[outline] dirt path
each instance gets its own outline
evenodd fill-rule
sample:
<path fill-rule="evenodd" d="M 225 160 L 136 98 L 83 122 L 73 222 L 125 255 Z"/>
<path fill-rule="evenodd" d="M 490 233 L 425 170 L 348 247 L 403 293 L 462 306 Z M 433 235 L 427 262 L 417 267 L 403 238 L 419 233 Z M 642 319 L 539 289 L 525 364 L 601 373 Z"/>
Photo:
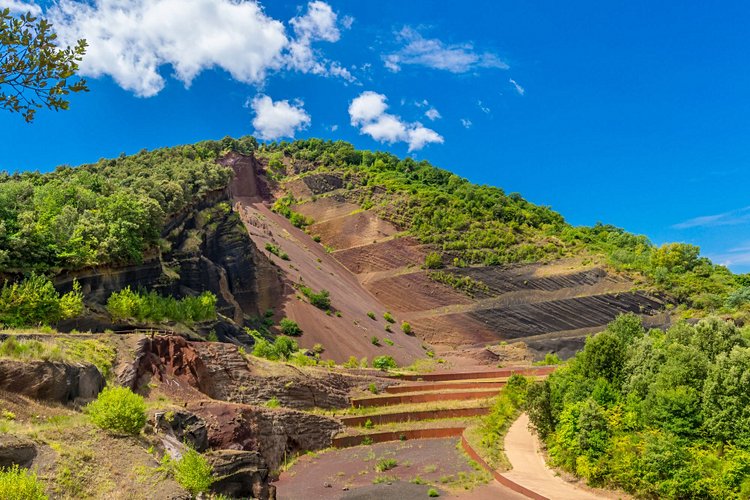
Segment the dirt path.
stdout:
<path fill-rule="evenodd" d="M 589 500 L 607 498 L 613 498 L 608 495 L 604 496 L 585 490 L 574 485 L 557 476 L 555 472 L 547 467 L 537 438 L 528 428 L 529 422 L 528 415 L 524 413 L 512 424 L 505 438 L 505 453 L 512 466 L 512 470 L 502 475 L 533 491 L 548 498 L 558 500 Z"/>

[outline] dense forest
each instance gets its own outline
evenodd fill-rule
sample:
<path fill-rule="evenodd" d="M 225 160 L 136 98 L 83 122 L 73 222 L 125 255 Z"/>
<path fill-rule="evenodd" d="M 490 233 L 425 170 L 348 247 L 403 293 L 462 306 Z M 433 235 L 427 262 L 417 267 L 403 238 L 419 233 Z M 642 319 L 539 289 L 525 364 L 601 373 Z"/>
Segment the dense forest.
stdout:
<path fill-rule="evenodd" d="M 739 329 L 733 323 L 710 318 L 695 324 L 680 323 L 667 330 L 644 330 L 638 316 L 620 316 L 602 333 L 588 339 L 583 351 L 544 381 L 531 386 L 527 398 L 529 416 L 548 446 L 549 456 L 553 464 L 585 478 L 590 484 L 616 487 L 645 498 L 750 498 L 750 328 Z"/>
<path fill-rule="evenodd" d="M 35 272 L 50 275 L 66 269 L 78 269 L 94 265 L 135 263 L 158 247 L 166 220 L 210 192 L 227 187 L 232 172 L 215 160 L 231 151 L 259 156 L 265 163 L 269 180 L 281 183 L 299 177 L 329 172 L 343 179 L 345 196 L 365 209 L 371 209 L 437 250 L 429 267 L 447 262 L 455 266 L 492 265 L 549 260 L 574 255 L 601 262 L 619 271 L 630 273 L 641 287 L 668 293 L 687 315 L 714 311 L 743 320 L 750 310 L 750 277 L 735 274 L 703 257 L 696 246 L 676 243 L 657 247 L 644 238 L 612 226 L 573 227 L 560 214 L 495 187 L 476 185 L 450 172 L 411 158 L 400 159 L 389 153 L 357 150 L 349 143 L 315 139 L 259 145 L 253 137 L 243 137 L 147 151 L 78 167 L 62 166 L 50 173 L 26 172 L 0 176 L 0 274 L 10 276 Z M 293 217 L 300 215 L 288 209 L 296 200 L 284 198 L 279 206 Z M 300 228 L 311 222 L 297 217 Z"/>

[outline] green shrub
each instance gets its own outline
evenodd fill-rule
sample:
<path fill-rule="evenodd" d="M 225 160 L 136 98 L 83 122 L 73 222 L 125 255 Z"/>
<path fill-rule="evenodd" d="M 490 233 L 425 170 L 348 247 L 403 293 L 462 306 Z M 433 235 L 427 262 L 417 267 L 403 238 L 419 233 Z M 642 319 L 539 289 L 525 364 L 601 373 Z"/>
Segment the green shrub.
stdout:
<path fill-rule="evenodd" d="M 389 323 L 395 323 L 395 319 L 394 318 L 390 312 L 386 312 L 383 314 L 383 318 Z"/>
<path fill-rule="evenodd" d="M 434 488 L 430 488 L 427 493 L 428 497 L 434 498 L 435 497 L 439 497 L 440 495 L 438 491 Z"/>
<path fill-rule="evenodd" d="M 210 292 L 204 292 L 196 297 L 185 297 L 181 299 L 162 296 L 153 291 L 147 292 L 134 292 L 129 286 L 119 291 L 111 294 L 107 302 L 107 309 L 114 319 L 119 320 L 134 319 L 140 321 L 150 321 L 155 322 L 172 321 L 190 324 L 194 322 L 211 320 L 216 318 L 216 296 Z"/>
<path fill-rule="evenodd" d="M 378 388 L 376 384 L 371 382 L 368 387 L 369 392 L 373 394 L 378 394 L 379 392 Z"/>
<path fill-rule="evenodd" d="M 283 334 L 291 336 L 299 336 L 303 333 L 302 330 L 296 322 L 288 318 L 283 318 L 279 324 L 280 329 Z"/>
<path fill-rule="evenodd" d="M 395 468 L 398 464 L 397 460 L 390 458 L 386 458 L 379 460 L 375 467 L 376 471 L 381 473 Z"/>
<path fill-rule="evenodd" d="M 370 319 L 375 320 L 376 320 L 376 316 L 374 312 L 370 311 L 366 313 L 368 314 L 367 315 Z"/>
<path fill-rule="evenodd" d="M 50 280 L 44 276 L 31 273 L 30 277 L 19 282 L 10 283 L 6 281 L 0 291 L 0 323 L 6 326 L 14 327 L 46 325 L 55 324 L 58 320 L 78 317 L 83 311 L 83 297 L 80 289 L 80 285 L 77 281 L 73 281 L 73 290 L 61 296 L 56 290 Z"/>
<path fill-rule="evenodd" d="M 171 467 L 175 480 L 184 488 L 193 495 L 208 491 L 211 486 L 215 481 L 212 468 L 205 457 L 193 449 L 188 449 L 179 460 L 175 460 L 171 461 Z"/>
<path fill-rule="evenodd" d="M 443 267 L 442 259 L 440 254 L 436 252 L 432 252 L 426 255 L 425 260 L 424 267 L 427 269 L 438 269 Z"/>
<path fill-rule="evenodd" d="M 372 364 L 373 367 L 384 371 L 397 368 L 397 364 L 392 357 L 387 355 L 382 355 L 384 356 L 379 356 L 373 359 Z"/>
<path fill-rule="evenodd" d="M 386 345 L 393 346 L 395 344 L 391 339 L 385 338 L 383 341 Z"/>
<path fill-rule="evenodd" d="M 408 322 L 404 321 L 403 321 L 401 325 L 401 328 L 402 332 L 408 335 L 410 335 L 412 332 L 412 328 L 410 324 Z"/>
<path fill-rule="evenodd" d="M 295 353 L 299 351 L 299 346 L 295 340 L 286 336 L 279 336 L 275 338 L 273 342 L 267 340 L 254 331 L 249 331 L 253 337 L 255 342 L 252 354 L 255 356 L 264 358 L 275 361 L 282 360 L 287 360 Z"/>
<path fill-rule="evenodd" d="M 311 304 L 316 307 L 323 310 L 329 309 L 331 305 L 330 297 L 330 293 L 326 290 L 322 290 L 316 293 L 311 288 L 304 286 L 300 286 L 300 292 L 306 297 L 307 297 Z"/>
<path fill-rule="evenodd" d="M 265 406 L 269 408 L 278 408 L 282 405 L 281 404 L 277 397 L 273 396 L 272 398 L 267 401 L 266 400 Z"/>
<path fill-rule="evenodd" d="M 534 363 L 535 366 L 556 365 L 560 364 L 563 362 L 556 353 L 547 353 L 544 359 L 540 361 Z"/>
<path fill-rule="evenodd" d="M 117 433 L 137 435 L 146 424 L 146 406 L 143 398 L 125 387 L 106 387 L 98 396 L 96 400 L 87 405 L 86 410 L 93 423 L 103 429 Z"/>
<path fill-rule="evenodd" d="M 375 346 L 380 346 L 380 339 L 376 336 L 372 336 L 371 339 L 371 344 Z"/>
<path fill-rule="evenodd" d="M 353 369 L 359 368 L 359 363 L 358 359 L 354 356 L 350 356 L 346 362 L 343 365 L 344 368 Z"/>
<path fill-rule="evenodd" d="M 38 479 L 36 473 L 25 469 L 20 468 L 16 463 L 11 467 L 0 469 L 0 498 L 11 500 L 46 500 L 48 497 L 45 492 L 45 487 Z"/>

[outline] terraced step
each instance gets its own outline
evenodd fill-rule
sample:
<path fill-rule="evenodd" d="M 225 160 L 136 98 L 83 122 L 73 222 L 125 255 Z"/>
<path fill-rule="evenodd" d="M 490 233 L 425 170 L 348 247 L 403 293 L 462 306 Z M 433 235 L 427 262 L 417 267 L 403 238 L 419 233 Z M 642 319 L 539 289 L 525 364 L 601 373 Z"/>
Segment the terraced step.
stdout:
<path fill-rule="evenodd" d="M 417 421 L 445 419 L 482 416 L 488 414 L 490 410 L 490 406 L 481 406 L 479 407 L 425 410 L 417 411 L 409 411 L 358 416 L 344 417 L 340 419 L 347 427 L 357 427 L 365 425 L 369 421 L 373 425 L 382 425 L 392 423 L 412 422 Z"/>
<path fill-rule="evenodd" d="M 474 381 L 460 382 L 445 382 L 431 383 L 427 382 L 420 384 L 409 384 L 390 386 L 385 389 L 386 393 L 393 394 L 446 390 L 477 389 L 494 389 L 498 390 L 506 385 L 507 379 L 503 380 Z"/>
<path fill-rule="evenodd" d="M 352 399 L 352 407 L 364 407 L 383 406 L 441 401 L 456 401 L 463 400 L 482 399 L 497 396 L 499 391 L 496 389 L 488 390 L 470 390 L 456 391 L 434 392 L 422 392 L 397 395 L 377 396 Z"/>
<path fill-rule="evenodd" d="M 466 426 L 447 426 L 445 427 L 438 427 L 377 432 L 359 435 L 347 435 L 335 437 L 332 442 L 333 447 L 340 448 L 391 441 L 419 439 L 442 438 L 460 436 L 463 432 Z"/>
<path fill-rule="evenodd" d="M 393 377 L 398 379 L 409 381 L 428 381 L 435 382 L 484 379 L 507 378 L 514 374 L 529 376 L 545 376 L 551 373 L 555 370 L 556 366 L 538 366 L 540 367 L 512 368 L 513 367 L 482 371 L 456 372 L 441 372 L 422 374 L 400 374 Z"/>

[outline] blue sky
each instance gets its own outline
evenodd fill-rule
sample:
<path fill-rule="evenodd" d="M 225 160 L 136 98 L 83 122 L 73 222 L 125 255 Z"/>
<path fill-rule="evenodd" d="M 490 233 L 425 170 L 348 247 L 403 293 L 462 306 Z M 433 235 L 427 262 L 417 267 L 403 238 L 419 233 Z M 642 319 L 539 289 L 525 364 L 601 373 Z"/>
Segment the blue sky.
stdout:
<path fill-rule="evenodd" d="M 245 134 L 343 139 L 365 149 L 382 149 L 427 160 L 477 182 L 496 185 L 559 211 L 573 224 L 611 223 L 647 236 L 655 242 L 682 241 L 700 245 L 705 254 L 739 272 L 750 272 L 750 140 L 750 73 L 747 54 L 750 5 L 745 2 L 545 1 L 381 1 L 271 2 L 236 4 L 229 0 L 119 0 L 120 12 L 114 10 L 114 0 L 98 0 L 83 4 L 62 0 L 55 7 L 43 1 L 36 7 L 57 21 L 62 41 L 84 35 L 92 44 L 82 70 L 90 75 L 90 93 L 74 96 L 69 112 L 40 112 L 31 126 L 16 115 L 1 112 L 0 170 L 48 170 L 59 164 L 78 164 L 142 149 Z M 0 0 L 0 5 L 19 5 L 22 0 Z"/>

